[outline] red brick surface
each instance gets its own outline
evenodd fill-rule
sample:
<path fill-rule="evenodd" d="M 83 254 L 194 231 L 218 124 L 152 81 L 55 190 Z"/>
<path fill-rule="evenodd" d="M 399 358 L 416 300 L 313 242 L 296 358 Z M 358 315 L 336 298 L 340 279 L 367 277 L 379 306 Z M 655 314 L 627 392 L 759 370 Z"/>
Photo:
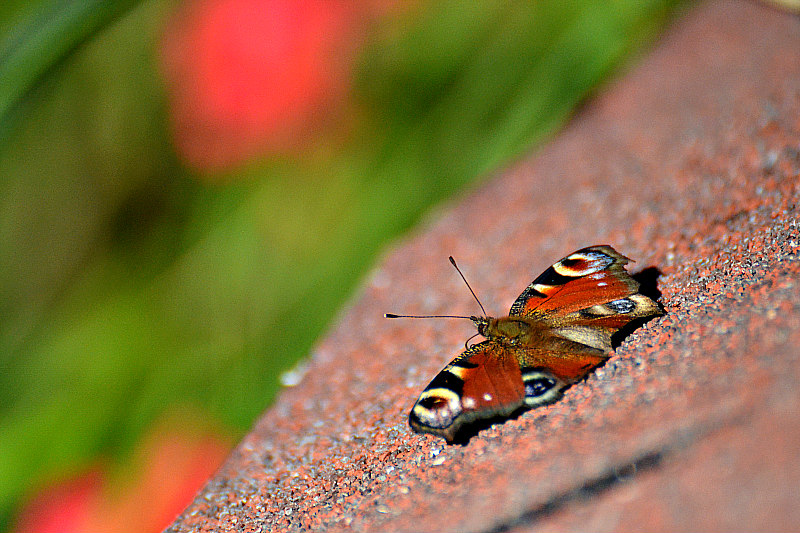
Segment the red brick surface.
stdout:
<path fill-rule="evenodd" d="M 435 216 L 427 227 L 389 253 L 342 318 L 313 354 L 303 381 L 280 396 L 194 502 L 168 531 L 627 531 L 800 531 L 800 186 L 800 19 L 756 3 L 715 1 L 691 10 L 634 69 L 599 96 L 549 145 Z M 563 400 L 483 431 L 463 446 L 410 432 L 406 415 L 419 392 L 474 332 L 468 321 L 383 320 L 382 312 L 475 314 L 475 304 L 445 258 L 454 254 L 491 314 L 504 314 L 517 294 L 550 263 L 581 246 L 608 243 L 637 261 L 632 271 L 654 266 L 664 273 L 658 282 L 666 314 L 632 333 L 606 365 L 566 392 Z"/>

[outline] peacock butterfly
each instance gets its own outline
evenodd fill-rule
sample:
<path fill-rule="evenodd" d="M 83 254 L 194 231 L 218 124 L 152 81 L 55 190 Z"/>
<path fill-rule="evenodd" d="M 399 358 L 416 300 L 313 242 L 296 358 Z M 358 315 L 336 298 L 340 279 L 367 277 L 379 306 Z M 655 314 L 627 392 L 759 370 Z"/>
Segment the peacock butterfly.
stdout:
<path fill-rule="evenodd" d="M 565 389 L 582 378 L 613 355 L 612 335 L 636 319 L 643 320 L 662 314 L 659 304 L 639 292 L 639 284 L 623 268 L 630 260 L 606 244 L 580 249 L 552 265 L 531 283 L 515 301 L 506 317 L 473 316 L 467 317 L 439 316 L 443 318 L 469 318 L 486 340 L 470 346 L 442 370 L 424 390 L 410 412 L 409 423 L 413 431 L 441 436 L 448 442 L 456 441 L 462 431 L 474 423 L 509 416 L 522 409 L 530 409 L 557 401 Z M 385 314 L 386 318 L 429 318 L 435 316 L 422 316 Z"/>

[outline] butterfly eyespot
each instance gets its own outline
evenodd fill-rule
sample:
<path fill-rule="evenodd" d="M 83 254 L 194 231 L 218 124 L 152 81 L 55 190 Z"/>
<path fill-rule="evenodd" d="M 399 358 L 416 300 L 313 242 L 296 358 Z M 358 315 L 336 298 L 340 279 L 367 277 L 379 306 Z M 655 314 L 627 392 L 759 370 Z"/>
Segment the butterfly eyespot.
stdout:
<path fill-rule="evenodd" d="M 566 384 L 553 375 L 547 369 L 530 369 L 522 373 L 525 393 L 524 403 L 529 408 L 551 403 L 557 400 L 561 397 L 561 391 L 565 388 Z"/>
<path fill-rule="evenodd" d="M 454 421 L 461 413 L 461 404 L 459 395 L 453 391 L 441 388 L 437 388 L 424 391 L 420 398 L 414 406 L 410 415 L 409 420 L 411 427 L 446 428 L 452 425 Z"/>
<path fill-rule="evenodd" d="M 589 251 L 582 253 L 575 253 L 565 258 L 554 264 L 551 268 L 559 275 L 567 277 L 579 277 L 589 275 L 603 270 L 613 263 L 614 258 L 598 251 Z"/>
<path fill-rule="evenodd" d="M 444 398 L 436 396 L 428 396 L 430 397 L 423 398 L 418 402 L 421 406 L 427 409 L 439 409 L 448 405 L 448 400 Z"/>
<path fill-rule="evenodd" d="M 629 313 L 635 309 L 636 305 L 634 302 L 629 299 L 625 298 L 606 303 L 606 307 L 616 313 L 625 314 Z"/>
<path fill-rule="evenodd" d="M 525 381 L 525 392 L 527 397 L 536 397 L 541 396 L 554 387 L 556 383 L 553 379 L 545 377 L 539 377 Z"/>
<path fill-rule="evenodd" d="M 573 268 L 575 267 L 582 262 L 585 263 L 584 259 L 568 257 L 560 262 L 562 266 L 569 268 Z"/>

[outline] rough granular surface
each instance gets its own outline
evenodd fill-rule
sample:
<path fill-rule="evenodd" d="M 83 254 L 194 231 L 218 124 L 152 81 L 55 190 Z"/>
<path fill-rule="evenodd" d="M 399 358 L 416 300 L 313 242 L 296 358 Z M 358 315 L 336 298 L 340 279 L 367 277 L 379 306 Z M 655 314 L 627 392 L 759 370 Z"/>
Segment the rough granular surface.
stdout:
<path fill-rule="evenodd" d="M 426 227 L 388 253 L 338 323 L 309 358 L 304 378 L 281 396 L 169 531 L 477 531 L 797 531 L 800 527 L 800 73 L 800 18 L 753 2 L 712 1 L 689 11 L 635 68 L 595 99 L 549 144 L 441 212 Z M 566 392 L 563 400 L 485 429 L 464 445 L 446 445 L 442 439 L 413 434 L 407 425 L 407 413 L 426 384 L 460 350 L 474 329 L 468 321 L 384 320 L 383 312 L 476 314 L 476 305 L 446 259 L 454 255 L 491 315 L 502 315 L 526 285 L 552 262 L 580 247 L 607 243 L 637 261 L 630 270 L 655 272 L 666 315 L 652 320 L 625 339 L 609 362 Z"/>

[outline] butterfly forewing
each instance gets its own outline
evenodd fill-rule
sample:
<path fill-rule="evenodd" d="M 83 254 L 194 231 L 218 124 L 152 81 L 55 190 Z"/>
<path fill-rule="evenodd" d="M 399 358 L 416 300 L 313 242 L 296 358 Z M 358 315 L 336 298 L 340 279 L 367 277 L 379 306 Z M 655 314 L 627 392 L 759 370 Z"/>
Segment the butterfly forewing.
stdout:
<path fill-rule="evenodd" d="M 526 288 L 511 307 L 510 316 L 528 317 L 545 323 L 553 335 L 599 350 L 607 355 L 611 355 L 611 336 L 633 320 L 660 314 L 660 309 L 651 299 L 638 293 L 639 285 L 623 268 L 630 260 L 609 246 L 602 245 L 581 249 L 555 263 Z"/>
<path fill-rule="evenodd" d="M 591 306 L 616 300 L 637 293 L 638 283 L 629 276 L 623 267 L 630 261 L 606 244 L 581 249 L 555 263 L 532 282 L 512 305 L 509 316 L 526 316 L 534 314 L 558 313 L 562 316 Z"/>
<path fill-rule="evenodd" d="M 517 357 L 503 346 L 493 341 L 485 341 L 471 347 L 445 367 L 428 385 L 412 409 L 409 419 L 410 425 L 415 431 L 431 433 L 442 436 L 450 442 L 454 439 L 462 425 L 478 419 L 499 416 L 507 416 L 524 405 L 525 389 Z"/>

